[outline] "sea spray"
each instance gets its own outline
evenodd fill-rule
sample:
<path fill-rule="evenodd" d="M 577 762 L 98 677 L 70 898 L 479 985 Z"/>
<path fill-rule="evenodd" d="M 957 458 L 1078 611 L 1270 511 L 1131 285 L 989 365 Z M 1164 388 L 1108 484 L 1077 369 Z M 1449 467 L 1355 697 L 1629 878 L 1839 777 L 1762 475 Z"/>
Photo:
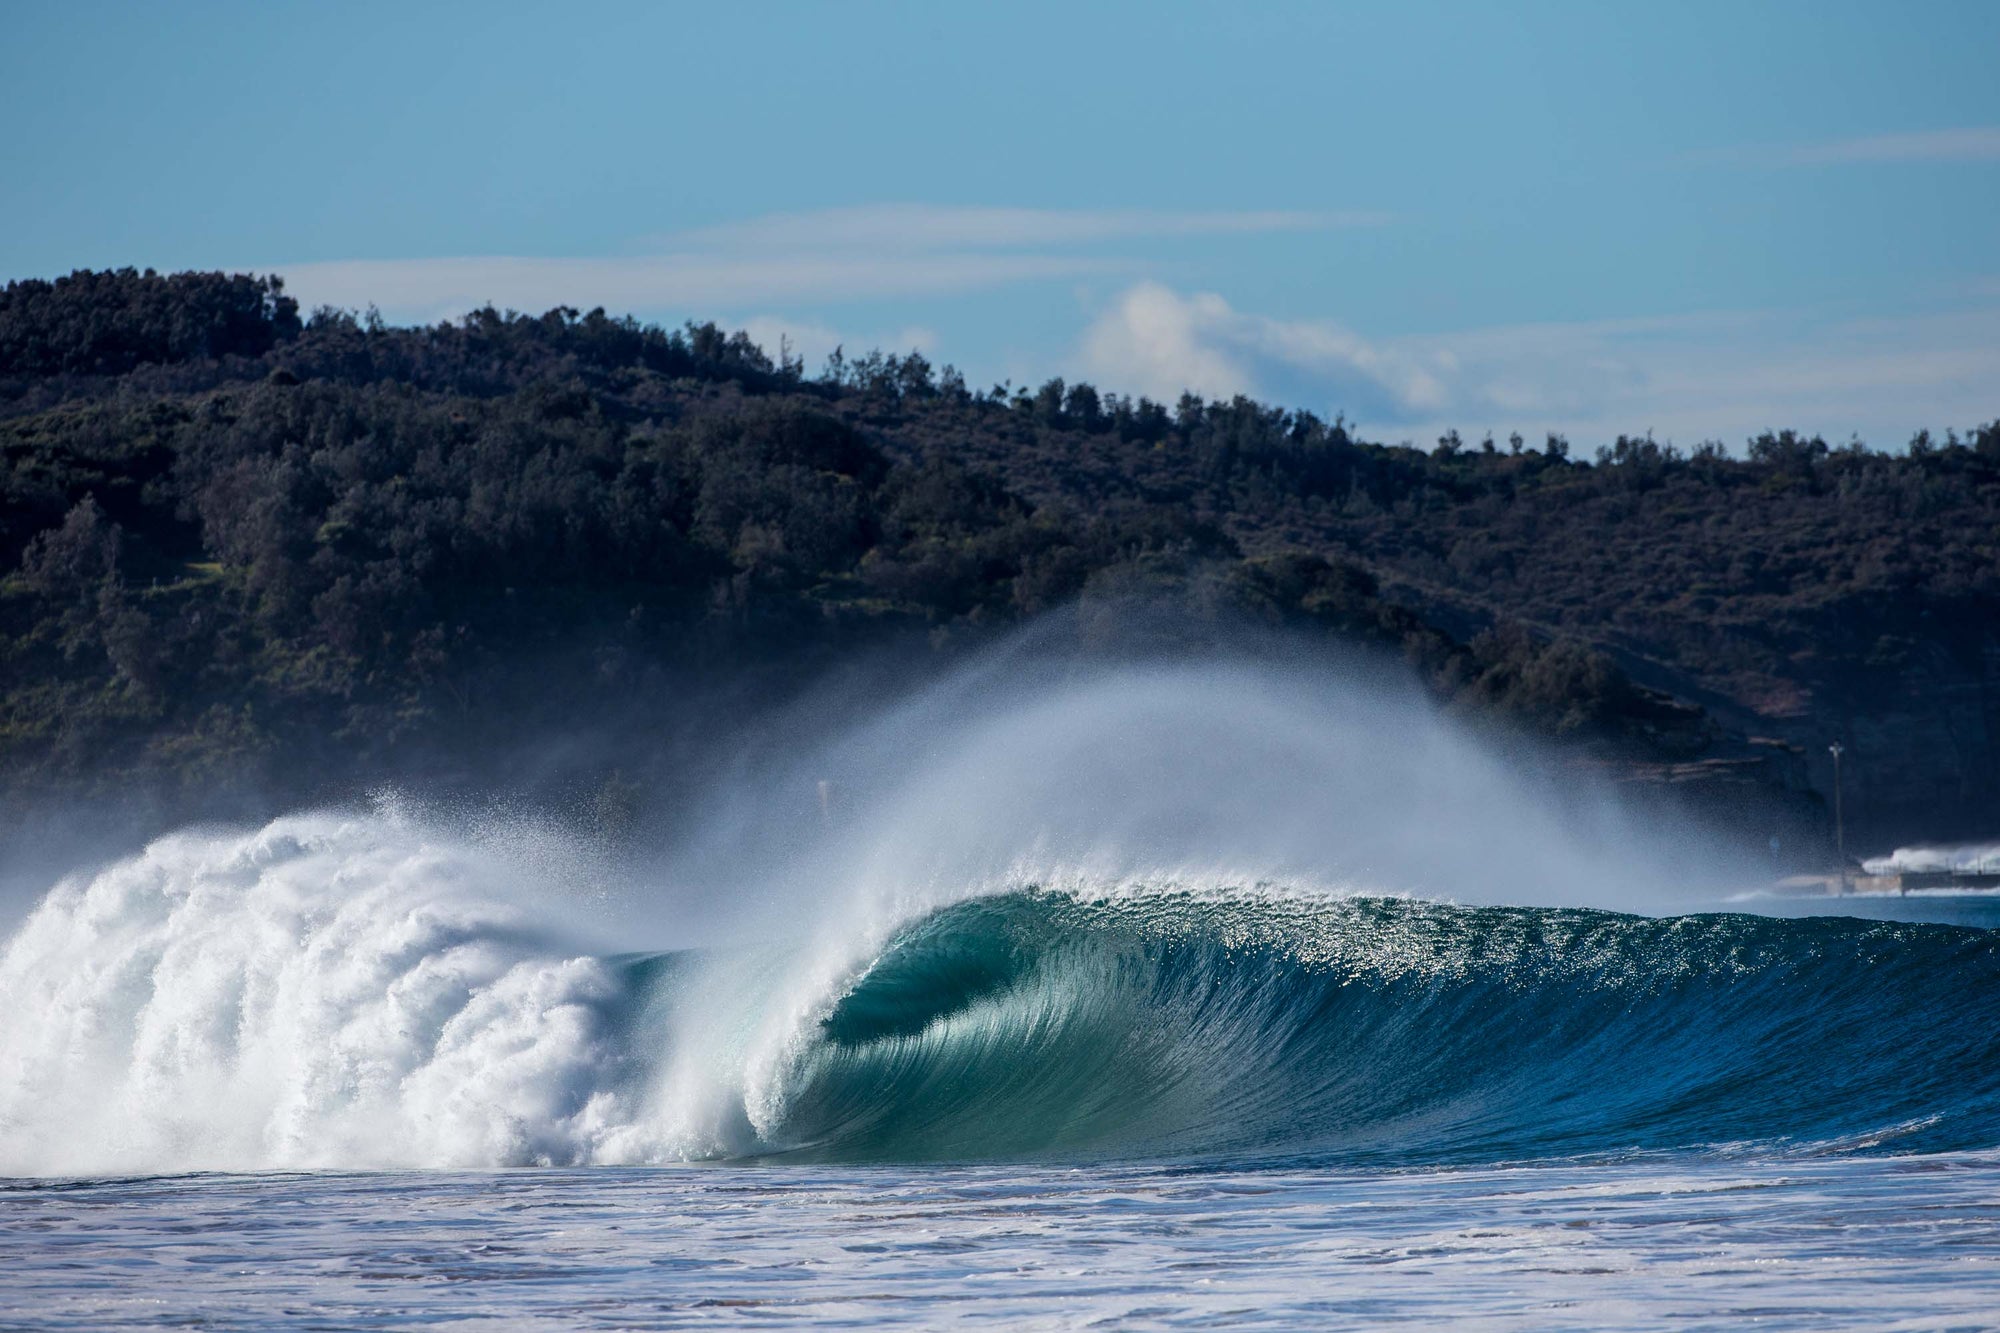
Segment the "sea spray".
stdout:
<path fill-rule="evenodd" d="M 1504 754 L 1443 716 L 1405 684 L 1355 664 L 1238 661 L 1104 665 L 1038 653 L 1030 640 L 883 707 L 817 745 L 757 744 L 730 781 L 716 784 L 689 837 L 669 854 L 657 878 L 687 920 L 704 919 L 715 937 L 811 934 L 836 954 L 841 933 L 872 937 L 917 910 L 1022 882 L 1285 882 L 1486 902 L 1664 911 L 1718 898 L 1757 876 L 1685 825 L 1635 820 L 1588 771 L 1512 743 Z"/>

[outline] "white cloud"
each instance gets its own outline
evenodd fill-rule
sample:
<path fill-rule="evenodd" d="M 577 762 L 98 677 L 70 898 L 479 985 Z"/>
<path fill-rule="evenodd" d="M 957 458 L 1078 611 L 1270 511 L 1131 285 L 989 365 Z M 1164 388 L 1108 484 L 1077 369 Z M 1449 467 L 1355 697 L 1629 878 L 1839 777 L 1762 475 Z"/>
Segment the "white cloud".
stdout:
<path fill-rule="evenodd" d="M 1156 283 L 1144 283 L 1129 290 L 1086 331 L 1081 351 L 1085 371 L 1128 391 L 1141 393 L 1170 402 L 1186 390 L 1218 398 L 1255 391 L 1253 370 L 1225 338 L 1214 337 L 1204 325 L 1229 312 L 1218 297 L 1197 296 L 1190 301 Z"/>
<path fill-rule="evenodd" d="M 1208 293 L 1186 298 L 1159 283 L 1145 282 L 1130 288 L 1087 329 L 1080 352 L 1086 370 L 1111 385 L 1172 402 L 1185 389 L 1211 396 L 1252 395 L 1284 396 L 1288 388 L 1307 387 L 1344 401 L 1349 411 L 1398 418 L 1443 407 L 1446 393 L 1439 375 L 1451 372 L 1450 358 L 1438 351 L 1414 354 L 1404 349 L 1374 344 L 1329 321 L 1286 321 L 1235 311 L 1222 297 Z"/>
<path fill-rule="evenodd" d="M 1133 262 L 1115 255 L 1076 253 L 1073 247 L 1154 237 L 1256 234 L 1378 224 L 1386 215 L 1365 213 L 1092 211 L 888 204 L 766 216 L 657 238 L 646 253 L 624 256 L 574 257 L 476 256 L 275 264 L 302 304 L 359 308 L 373 303 L 397 319 L 449 318 L 486 303 L 536 312 L 560 304 L 622 312 L 676 310 L 709 315 L 744 307 L 946 295 L 1054 279 L 1131 275 Z"/>
<path fill-rule="evenodd" d="M 1919 425 L 1962 427 L 2000 415 L 2000 306 L 1873 320 L 1830 320 L 1782 312 L 1729 312 L 1670 318 L 1515 326 L 1373 341 L 1330 321 L 1287 321 L 1236 311 L 1218 296 L 1186 296 L 1142 282 L 1103 311 L 1084 333 L 1079 360 L 1104 387 L 1172 401 L 1186 387 L 1213 397 L 1242 393 L 1325 413 L 1344 412 L 1374 435 L 1423 441 L 1453 426 L 1466 434 L 1561 431 L 1583 442 L 1648 431 L 1688 444 L 1708 437 L 1737 442 L 1764 428 L 1794 426 L 1842 438 L 1855 431 L 1880 446 L 1898 445 Z"/>

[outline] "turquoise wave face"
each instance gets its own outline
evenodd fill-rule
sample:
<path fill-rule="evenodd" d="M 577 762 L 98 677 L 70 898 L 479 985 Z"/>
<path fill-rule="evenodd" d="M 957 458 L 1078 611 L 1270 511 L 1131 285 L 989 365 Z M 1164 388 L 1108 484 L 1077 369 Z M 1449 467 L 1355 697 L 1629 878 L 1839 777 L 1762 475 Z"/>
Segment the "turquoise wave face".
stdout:
<path fill-rule="evenodd" d="M 1934 1151 L 2000 1143 L 2000 936 L 1948 926 L 1723 915 L 1652 919 L 1589 910 L 1473 908 L 1403 900 L 1149 894 L 1094 901 L 1031 890 L 959 903 L 906 924 L 826 1012 L 798 1058 L 778 1119 L 764 1133 L 770 1154 L 830 1161 L 1246 1155 L 1424 1162 L 1608 1154 L 1752 1144 L 1822 1151 Z"/>

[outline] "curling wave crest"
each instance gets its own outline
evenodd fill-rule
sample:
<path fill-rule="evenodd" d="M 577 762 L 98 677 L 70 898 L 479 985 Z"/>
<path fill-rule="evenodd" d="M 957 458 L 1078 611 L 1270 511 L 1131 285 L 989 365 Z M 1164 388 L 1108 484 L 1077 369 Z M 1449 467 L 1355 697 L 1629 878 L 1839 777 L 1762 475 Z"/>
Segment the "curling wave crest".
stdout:
<path fill-rule="evenodd" d="M 202 1168 L 452 1166 L 788 1157 L 846 1161 L 1247 1155 L 1386 1162 L 1487 1160 L 1764 1144 L 1816 1151 L 1982 1148 L 2000 1141 L 2000 945 L 1990 933 L 1939 926 L 1718 915 L 1647 918 L 1589 909 L 1484 907 L 1227 883 L 1001 887 L 909 911 L 849 941 L 804 940 L 779 948 L 623 955 L 579 948 L 506 893 L 506 858 L 382 814 L 293 816 L 251 833 L 182 833 L 50 892 L 0 954 L 0 1173 L 38 1174 Z"/>

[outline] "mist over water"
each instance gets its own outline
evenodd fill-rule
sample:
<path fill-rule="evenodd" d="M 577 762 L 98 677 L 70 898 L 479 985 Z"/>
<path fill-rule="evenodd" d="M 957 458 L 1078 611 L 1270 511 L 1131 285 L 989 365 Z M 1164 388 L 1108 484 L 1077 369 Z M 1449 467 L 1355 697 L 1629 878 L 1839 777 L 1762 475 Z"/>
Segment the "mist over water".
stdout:
<path fill-rule="evenodd" d="M 671 877 L 717 887 L 708 902 L 773 904 L 787 916 L 812 903 L 850 917 L 859 901 L 938 902 L 1023 880 L 1277 882 L 1318 889 L 1417 894 L 1471 902 L 1599 906 L 1644 912 L 1702 900 L 1745 873 L 1691 828 L 1644 827 L 1580 771 L 1517 749 L 1511 759 L 1452 724 L 1403 682 L 1360 662 L 1343 669 L 1251 662 L 1082 665 L 1023 649 L 999 653 L 807 751 L 776 754 L 719 791 L 695 838 L 670 861 Z"/>
<path fill-rule="evenodd" d="M 1265 663 L 1077 664 L 1015 646 L 799 749 L 756 748 L 711 790 L 690 837 L 638 868 L 525 816 L 443 814 L 407 800 L 286 817 L 258 829 L 186 830 L 50 889 L 0 954 L 0 1072 L 0 1172 L 26 1175 L 209 1168 L 567 1165 L 715 1160 L 1204 1159 L 1235 1155 L 1396 1164 L 1790 1144 L 1804 1152 L 1991 1144 L 2000 1067 L 1991 1045 L 2000 961 L 1984 933 L 1929 926 L 1672 916 L 1728 887 L 1735 868 L 1688 830 L 1641 826 L 1581 775 L 1484 745 L 1375 672 Z"/>

